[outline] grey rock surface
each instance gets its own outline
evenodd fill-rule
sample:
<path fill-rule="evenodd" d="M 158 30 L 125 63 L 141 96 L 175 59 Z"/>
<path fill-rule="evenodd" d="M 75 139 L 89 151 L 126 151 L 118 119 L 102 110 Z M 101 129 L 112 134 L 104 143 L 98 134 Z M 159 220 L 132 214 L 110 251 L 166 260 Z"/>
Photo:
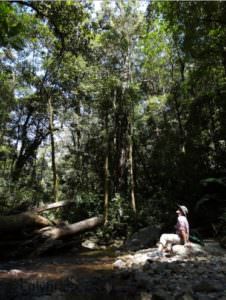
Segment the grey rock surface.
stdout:
<path fill-rule="evenodd" d="M 149 226 L 139 230 L 139 231 L 135 233 L 126 241 L 125 245 L 125 249 L 131 250 L 134 251 L 145 248 L 155 246 L 155 245 L 159 238 L 161 230 L 160 226 Z"/>

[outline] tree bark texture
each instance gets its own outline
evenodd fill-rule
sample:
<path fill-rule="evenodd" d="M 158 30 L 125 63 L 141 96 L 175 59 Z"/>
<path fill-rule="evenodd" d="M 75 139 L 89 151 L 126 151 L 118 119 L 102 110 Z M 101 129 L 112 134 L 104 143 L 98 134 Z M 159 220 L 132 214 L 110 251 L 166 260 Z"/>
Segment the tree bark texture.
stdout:
<path fill-rule="evenodd" d="M 72 235 L 88 230 L 92 229 L 99 225 L 103 223 L 103 217 L 94 217 L 87 219 L 73 224 L 62 226 L 64 227 L 57 228 L 59 227 L 50 227 L 46 229 L 48 230 L 41 230 L 40 233 L 43 238 L 47 238 L 53 240 L 59 239 L 64 237 Z"/>
<path fill-rule="evenodd" d="M 52 164 L 53 182 L 53 197 L 54 201 L 57 201 L 58 183 L 56 166 L 55 153 L 55 145 L 54 134 L 53 115 L 52 99 L 51 96 L 48 98 L 48 102 L 49 120 L 49 127 L 51 143 L 51 154 Z"/>
<path fill-rule="evenodd" d="M 127 174 L 128 149 L 128 112 L 126 108 L 123 104 L 124 96 L 122 90 L 118 89 L 116 95 L 115 121 L 115 144 L 116 148 L 115 151 L 116 155 L 115 156 L 115 172 L 114 176 L 115 184 L 115 192 L 120 194 L 126 190 Z"/>
<path fill-rule="evenodd" d="M 136 208 L 135 191 L 134 172 L 133 169 L 134 168 L 133 163 L 133 139 L 132 141 L 133 134 L 133 130 L 132 125 L 130 125 L 131 127 L 130 131 L 129 148 L 129 164 L 130 182 L 130 188 L 131 202 L 131 206 L 134 213 L 136 214 Z"/>
<path fill-rule="evenodd" d="M 108 121 L 108 117 L 106 114 L 105 123 L 105 128 L 106 132 L 105 141 L 106 152 L 105 154 L 104 173 L 104 224 L 107 224 L 108 220 L 109 201 L 109 181 L 110 177 L 109 166 L 109 151 L 110 147 L 109 142 L 109 136 Z"/>
<path fill-rule="evenodd" d="M 74 203 L 74 201 L 59 201 L 55 203 L 51 203 L 42 207 L 36 208 L 33 210 L 31 211 L 37 212 L 39 213 L 44 211 L 53 209 L 67 206 L 75 204 Z"/>

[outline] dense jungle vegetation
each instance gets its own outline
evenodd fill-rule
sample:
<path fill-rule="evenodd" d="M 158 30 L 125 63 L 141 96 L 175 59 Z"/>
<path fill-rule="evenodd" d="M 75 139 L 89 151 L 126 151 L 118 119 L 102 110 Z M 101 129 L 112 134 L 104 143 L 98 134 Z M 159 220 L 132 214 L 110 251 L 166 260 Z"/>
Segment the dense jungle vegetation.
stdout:
<path fill-rule="evenodd" d="M 59 210 L 46 213 L 47 218 L 61 218 L 71 223 L 100 214 L 104 215 L 106 226 L 100 230 L 99 235 L 125 235 L 143 226 L 162 223 L 170 226 L 175 220 L 175 208 L 177 203 L 188 206 L 191 226 L 206 235 L 219 235 L 226 221 L 226 3 L 221 1 L 107 1 L 36 1 L 0 1 L 0 211 L 3 216 L 56 201 L 71 200 L 75 205 L 63 213 Z"/>

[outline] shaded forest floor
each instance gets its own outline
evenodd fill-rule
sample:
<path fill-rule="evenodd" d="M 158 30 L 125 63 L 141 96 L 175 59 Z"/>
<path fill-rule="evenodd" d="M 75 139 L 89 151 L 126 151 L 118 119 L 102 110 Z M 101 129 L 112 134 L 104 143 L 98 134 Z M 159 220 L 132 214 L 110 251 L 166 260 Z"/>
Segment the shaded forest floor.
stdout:
<path fill-rule="evenodd" d="M 0 299 L 7 299 L 11 300 L 15 299 L 26 300 L 30 299 L 43 300 L 48 300 L 99 299 L 138 299 L 142 300 L 163 299 L 185 299 L 190 300 L 195 299 L 202 300 L 215 299 L 226 300 L 226 251 L 217 251 L 210 245 L 210 252 L 208 256 L 193 257 L 186 259 L 171 260 L 166 258 L 153 261 L 149 261 L 143 266 L 138 266 L 128 269 L 120 270 L 112 268 L 118 254 L 120 253 L 108 251 L 84 251 L 79 253 L 64 253 L 64 255 L 14 261 L 1 262 L 0 267 Z"/>

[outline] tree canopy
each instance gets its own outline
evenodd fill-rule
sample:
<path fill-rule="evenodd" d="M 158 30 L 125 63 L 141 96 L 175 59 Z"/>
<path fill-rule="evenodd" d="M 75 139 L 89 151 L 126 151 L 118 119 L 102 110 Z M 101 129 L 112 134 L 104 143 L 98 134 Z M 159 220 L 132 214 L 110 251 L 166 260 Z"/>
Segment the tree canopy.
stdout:
<path fill-rule="evenodd" d="M 116 230 L 122 225 L 127 229 L 162 222 L 172 224 L 176 203 L 182 203 L 188 206 L 194 226 L 200 226 L 200 215 L 205 216 L 204 229 L 213 234 L 225 222 L 226 162 L 226 40 L 226 4 L 221 1 L 122 1 L 100 1 L 98 10 L 94 1 L 1 1 L 0 6 L 0 193 L 1 214 L 6 214 L 25 203 L 29 207 L 54 201 L 73 200 L 76 209 L 66 211 L 63 217 L 69 220 L 79 220 L 97 213 L 105 215 L 105 224 Z"/>

